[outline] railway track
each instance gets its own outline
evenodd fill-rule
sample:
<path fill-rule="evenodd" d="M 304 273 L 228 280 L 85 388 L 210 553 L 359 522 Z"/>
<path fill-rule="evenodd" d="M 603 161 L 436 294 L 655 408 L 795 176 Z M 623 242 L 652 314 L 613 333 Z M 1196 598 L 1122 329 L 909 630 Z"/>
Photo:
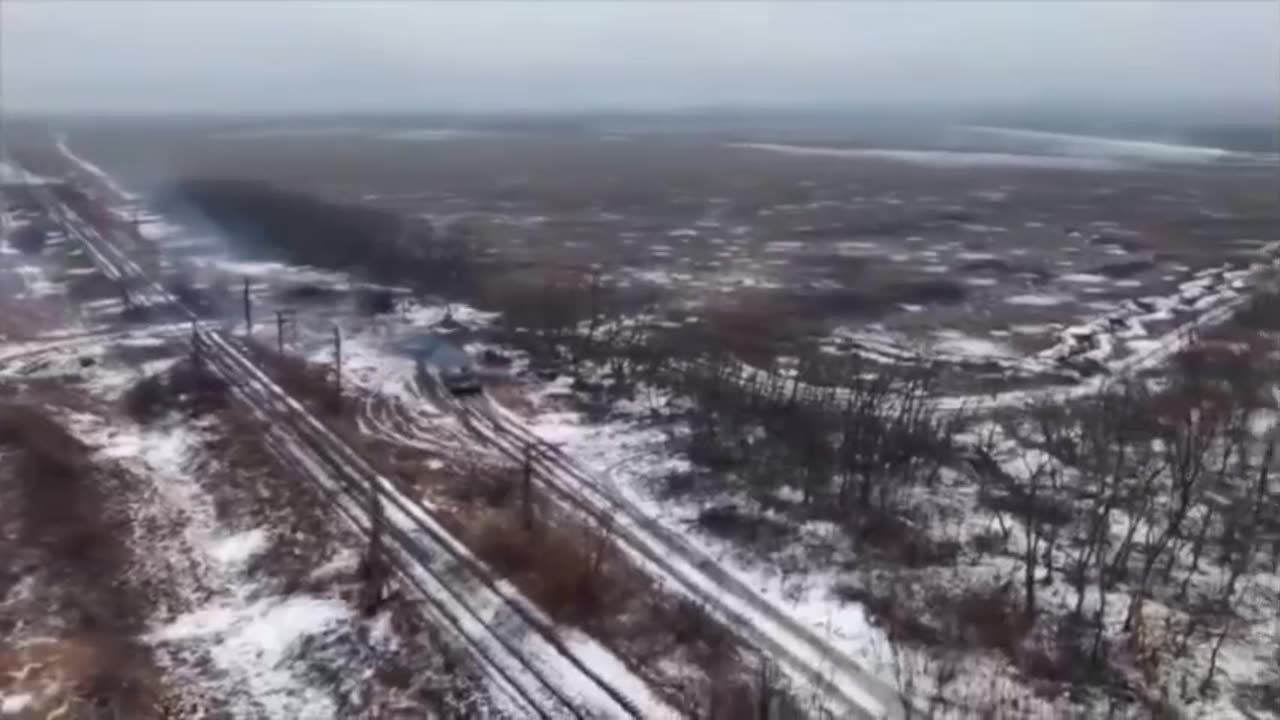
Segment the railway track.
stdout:
<path fill-rule="evenodd" d="M 897 694 L 807 627 L 775 608 L 679 535 L 670 531 L 622 496 L 608 480 L 596 477 L 563 451 L 539 438 L 517 417 L 486 397 L 447 401 L 443 403 L 463 417 L 472 432 L 516 462 L 523 461 L 527 447 L 533 449 L 530 461 L 552 495 L 572 508 L 610 526 L 640 558 L 690 596 L 704 603 L 760 648 L 781 659 L 787 667 L 840 703 L 838 717 L 898 717 L 905 711 Z M 1156 346 L 1125 361 L 1117 370 L 1122 375 L 1162 362 L 1187 343 L 1193 331 L 1226 321 L 1251 298 L 1250 287 L 1265 283 L 1266 275 L 1280 265 L 1273 246 L 1266 259 L 1241 274 L 1243 281 L 1239 293 L 1194 315 L 1188 322 L 1160 337 Z M 923 408 L 937 413 L 990 409 L 1051 398 L 1062 403 L 1100 390 L 1104 383 L 1097 381 L 1065 389 L 1030 393 L 1012 393 L 985 403 L 986 398 L 932 399 L 923 401 Z M 832 389 L 800 383 L 795 389 L 802 401 L 820 402 Z M 754 376 L 747 371 L 733 380 L 752 387 Z M 867 695 L 882 708 L 880 714 L 868 713 Z M 849 679 L 841 688 L 841 677 Z"/>
<path fill-rule="evenodd" d="M 676 588 L 709 609 L 749 643 L 820 695 L 825 712 L 834 718 L 900 718 L 906 714 L 897 693 L 813 631 L 774 606 L 717 563 L 609 489 L 561 451 L 543 442 L 484 396 L 458 402 L 454 408 L 477 436 L 508 457 L 521 459 L 528 444 L 540 449 L 533 460 L 548 487 L 559 500 L 612 528 L 624 548 Z M 336 499 L 339 485 L 355 509 L 347 512 L 351 518 L 360 518 L 359 507 L 366 507 L 374 473 L 348 446 L 330 433 L 261 373 L 234 341 L 195 322 L 193 338 L 216 349 L 218 367 L 254 411 L 262 415 L 276 436 L 293 427 L 293 436 L 276 439 L 282 455 L 294 456 L 309 478 L 335 477 L 338 481 L 323 489 Z M 70 209 L 63 207 L 64 220 L 74 226 L 76 237 L 96 261 L 105 264 L 104 273 L 142 286 L 147 292 L 135 291 L 135 301 L 143 305 L 164 302 L 182 306 L 114 245 L 83 225 Z M 640 715 L 638 708 L 581 664 L 570 663 L 615 702 L 620 715 Z M 553 631 L 524 600 L 507 599 L 543 637 L 554 638 Z M 421 536 L 400 537 L 400 567 L 423 557 Z M 413 520 L 421 504 L 388 494 L 390 508 Z M 419 525 L 418 530 L 438 540 L 448 536 L 438 526 L 432 534 Z M 484 575 L 473 557 L 461 563 Z M 387 490 L 395 490 L 386 479 L 376 478 Z M 567 658 L 573 657 L 562 645 L 556 648 Z M 455 546 L 455 554 L 466 553 L 465 548 Z M 493 589 L 497 580 L 489 576 Z"/>
<path fill-rule="evenodd" d="M 427 618 L 453 633 L 474 654 L 482 671 L 517 710 L 517 716 L 594 718 L 645 717 L 672 713 L 654 697 L 632 689 L 624 692 L 574 653 L 547 618 L 477 559 L 432 516 L 429 507 L 402 494 L 391 481 L 377 473 L 348 443 L 337 436 L 260 370 L 240 345 L 218 329 L 211 328 L 149 277 L 128 256 L 45 190 L 42 198 L 67 231 L 89 254 L 101 273 L 129 287 L 134 303 L 143 306 L 171 305 L 191 320 L 191 340 L 201 358 L 264 425 L 271 451 L 306 478 L 360 534 L 369 535 L 375 495 L 386 520 L 384 542 L 389 560 L 405 587 L 423 600 Z"/>
<path fill-rule="evenodd" d="M 786 670 L 821 692 L 827 702 L 826 713 L 839 718 L 897 718 L 906 715 L 897 693 L 817 634 L 760 596 L 718 563 L 617 494 L 608 483 L 594 477 L 560 449 L 544 441 L 486 396 L 459 399 L 454 406 L 472 431 L 513 460 L 522 462 L 527 448 L 534 449 L 529 461 L 553 497 L 610 529 L 626 549 L 685 594 L 699 602 L 758 649 L 765 651 Z"/>

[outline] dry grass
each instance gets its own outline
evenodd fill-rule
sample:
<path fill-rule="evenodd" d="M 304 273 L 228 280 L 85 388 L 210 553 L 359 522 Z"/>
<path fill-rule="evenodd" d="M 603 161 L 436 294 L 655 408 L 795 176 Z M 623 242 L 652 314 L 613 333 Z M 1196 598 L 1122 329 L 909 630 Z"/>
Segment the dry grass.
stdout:
<path fill-rule="evenodd" d="M 483 559 L 512 580 L 541 608 L 556 621 L 586 627 L 601 625 L 618 608 L 628 604 L 628 597 L 646 587 L 631 587 L 636 579 L 628 575 L 618 561 L 618 552 L 611 540 L 585 528 L 537 527 L 531 532 L 526 530 L 508 514 L 492 513 L 471 524 L 466 537 L 467 543 Z"/>
<path fill-rule="evenodd" d="M 693 716 L 735 719 L 744 708 L 753 708 L 761 692 L 751 683 L 736 641 L 730 632 L 699 604 L 666 592 L 630 562 L 605 531 L 560 517 L 554 527 L 541 520 L 532 531 L 525 530 L 512 511 L 490 510 L 467 523 L 463 540 L 478 556 L 513 582 L 527 597 L 556 622 L 582 628 L 613 651 L 637 673 L 648 680 L 674 706 Z M 684 670 L 673 676 L 669 668 L 683 665 Z"/>
<path fill-rule="evenodd" d="M 38 626 L 55 628 L 44 643 L 0 647 L 0 671 L 15 665 L 13 670 L 0 673 L 0 689 L 7 693 L 34 687 L 39 706 L 50 712 L 64 706 L 68 717 L 162 717 L 163 689 L 147 649 L 136 641 L 146 615 L 146 597 L 128 583 L 129 553 L 123 541 L 127 521 L 111 503 L 114 478 L 92 464 L 88 449 L 46 412 L 30 405 L 4 404 L 0 406 L 0 447 L 9 452 L 0 464 L 0 474 L 10 476 L 0 486 L 0 509 L 17 531 L 0 539 L 0 551 L 13 558 L 35 576 L 40 593 Z M 15 620 L 32 620 L 21 614 Z"/>
<path fill-rule="evenodd" d="M 364 452 L 387 476 L 396 477 L 415 493 L 430 492 L 440 520 L 492 569 L 511 582 L 553 622 L 582 629 L 618 655 L 633 671 L 651 683 L 673 706 L 685 709 L 691 716 L 704 717 L 717 702 L 723 710 L 709 717 L 737 717 L 728 711 L 741 705 L 734 697 L 754 698 L 747 662 L 732 634 L 701 606 L 666 591 L 631 561 L 604 528 L 571 515 L 548 498 L 537 480 L 532 487 L 533 530 L 525 530 L 521 483 L 522 475 L 518 468 L 468 464 L 427 471 L 422 453 L 365 436 Z"/>
<path fill-rule="evenodd" d="M 66 282 L 67 297 L 72 301 L 81 303 L 109 299 L 123 299 L 120 284 L 97 272 L 90 274 L 68 275 Z"/>
<path fill-rule="evenodd" d="M 292 355 L 278 353 L 255 340 L 247 343 L 254 360 L 268 372 L 271 378 L 292 396 L 302 401 L 313 410 L 319 410 L 329 414 L 342 412 L 344 404 L 335 391 L 332 367 L 312 362 Z"/>
<path fill-rule="evenodd" d="M 9 695 L 28 695 L 32 701 L 20 718 L 113 718 L 177 718 L 183 716 L 172 707 L 158 676 L 148 663 L 141 650 L 102 642 L 102 638 L 83 634 L 52 638 L 12 647 L 0 647 L 0 690 Z"/>
<path fill-rule="evenodd" d="M 63 427 L 38 408 L 22 404 L 0 404 L 0 447 L 11 447 L 19 451 L 27 470 L 50 477 L 50 484 L 78 478 L 87 466 L 87 449 Z"/>
<path fill-rule="evenodd" d="M 180 411 L 190 417 L 196 417 L 208 412 L 217 410 L 227 405 L 228 397 L 226 384 L 206 368 L 188 359 L 181 361 L 164 373 L 146 377 L 133 385 L 124 394 L 123 401 L 125 410 L 130 417 L 141 423 L 149 423 L 174 410 Z"/>

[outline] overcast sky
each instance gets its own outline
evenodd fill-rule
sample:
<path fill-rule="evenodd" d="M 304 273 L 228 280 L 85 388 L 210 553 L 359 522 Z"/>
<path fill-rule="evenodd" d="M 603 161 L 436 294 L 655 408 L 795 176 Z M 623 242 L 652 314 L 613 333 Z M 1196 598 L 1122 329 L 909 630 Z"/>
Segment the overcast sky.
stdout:
<path fill-rule="evenodd" d="M 1128 3 L 1114 0 L 959 2 L 692 3 L 657 0 L 627 4 L 595 0 L 449 3 L 438 0 L 311 2 L 304 0 L 112 2 L 108 0 L 0 0 L 0 100 L 8 111 L 218 111 L 231 112 L 621 109 L 763 104 L 848 106 L 915 103 L 1072 103 L 1274 109 L 1280 102 L 1280 0 L 1244 2 L 1173 0 Z"/>

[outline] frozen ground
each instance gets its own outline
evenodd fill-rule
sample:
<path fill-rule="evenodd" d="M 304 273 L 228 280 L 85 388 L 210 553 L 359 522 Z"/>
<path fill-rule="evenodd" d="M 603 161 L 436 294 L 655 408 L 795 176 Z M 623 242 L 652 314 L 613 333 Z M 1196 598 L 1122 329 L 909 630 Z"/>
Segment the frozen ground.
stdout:
<path fill-rule="evenodd" d="M 335 530 L 294 483 L 283 466 L 271 466 L 245 427 L 234 429 L 225 424 L 244 422 L 222 412 L 191 420 L 171 414 L 145 426 L 121 416 L 122 395 L 142 377 L 164 372 L 182 356 L 162 330 L 156 334 L 39 344 L 0 361 L 0 382 L 17 389 L 16 400 L 40 397 L 46 378 L 70 384 L 69 397 L 45 406 L 91 451 L 90 461 L 127 483 L 125 542 L 134 552 L 126 582 L 150 588 L 144 624 L 130 640 L 149 650 L 168 703 L 184 706 L 183 716 L 199 716 L 215 710 L 237 717 L 340 718 L 347 708 L 363 708 L 360 712 L 423 711 L 421 692 L 428 684 L 456 708 L 488 713 L 484 692 L 462 673 L 448 678 L 437 663 L 457 651 L 451 648 L 424 649 L 423 638 L 405 629 L 404 610 L 396 599 L 377 618 L 362 618 L 352 604 L 358 540 Z M 381 674 L 396 666 L 414 668 L 419 686 L 387 685 Z M 51 686 L 29 692 L 36 707 L 48 708 L 66 690 Z M 21 695 L 0 681 L 0 695 L 16 706 Z M 40 641 L 20 633 L 12 638 L 20 648 Z M 51 665 L 40 670 L 40 678 L 57 677 Z"/>
<path fill-rule="evenodd" d="M 86 504 L 92 513 L 100 504 L 106 518 L 100 539 L 84 541 L 121 548 L 119 577 L 111 566 L 96 565 L 85 602 L 99 594 L 128 605 L 94 611 L 117 615 L 98 631 L 104 640 L 84 640 L 73 601 L 60 598 L 77 589 L 60 576 L 59 562 L 45 572 L 29 558 L 0 572 L 0 613 L 6 642 L 0 643 L 0 707 L 5 717 L 85 716 L 94 693 L 128 716 L 347 717 L 348 712 L 503 716 L 458 651 L 423 632 L 413 609 L 394 596 L 376 618 L 362 618 L 353 605 L 357 552 L 362 543 L 337 529 L 284 465 L 273 465 L 259 435 L 231 408 L 193 418 L 173 411 L 145 424 L 130 418 L 124 395 L 142 379 L 164 373 L 180 359 L 188 326 L 123 320 L 118 299 L 89 299 L 76 284 L 93 274 L 81 274 L 84 258 L 58 238 L 32 257 L 4 253 L 0 273 L 20 283 L 2 299 L 7 337 L 0 344 L 3 407 L 37 407 L 86 448 L 85 471 L 99 475 L 111 502 Z M 94 674 L 145 675 L 147 715 L 129 714 L 113 679 L 93 680 Z M 29 479 L 23 466 L 12 464 L 9 429 L 1 440 L 0 485 L 6 494 Z M 8 331 L 27 316 L 18 313 L 59 311 L 65 316 L 23 326 L 25 332 Z M 2 502 L 22 523 L 33 515 L 23 503 Z M 45 551 L 19 545 L 15 559 Z M 6 524 L 5 543 L 24 542 Z"/>
<path fill-rule="evenodd" d="M 1122 308 L 1127 300 L 1173 295 L 1199 272 L 1227 264 L 1246 265 L 1271 237 L 1276 218 L 1264 199 L 1280 168 L 1217 161 L 1218 149 L 992 128 L 955 129 L 932 147 L 864 147 L 820 148 L 758 138 L 749 148 L 716 139 L 628 133 L 628 142 L 604 142 L 595 136 L 484 132 L 452 127 L 422 128 L 430 142 L 386 142 L 385 127 L 301 127 L 286 141 L 252 132 L 194 140 L 183 148 L 182 167 L 193 175 L 263 180 L 432 220 L 438 230 L 462 219 L 495 261 L 483 274 L 499 287 L 537 281 L 539 267 L 599 266 L 606 277 L 634 293 L 658 290 L 663 308 L 698 317 L 728 306 L 788 318 L 795 336 L 882 330 L 920 346 L 938 327 L 1027 356 L 1061 344 L 1060 333 Z M 88 142 L 75 149 L 146 188 L 173 176 L 172 164 L 149 170 L 144 154 L 126 153 L 127 141 L 113 145 Z M 326 166 L 324 146 L 333 131 L 343 137 L 345 165 Z M 264 268 L 225 267 L 260 277 Z"/>
<path fill-rule="evenodd" d="M 1274 262 L 1274 220 L 1244 200 L 1258 189 L 1257 178 L 1220 167 L 1215 153 L 1145 145 L 1083 144 L 1087 139 L 1014 135 L 1014 140 L 1059 143 L 1066 149 L 1048 160 L 1029 151 L 995 152 L 855 150 L 769 145 L 673 150 L 658 143 L 607 143 L 611 150 L 551 144 L 582 176 L 536 172 L 547 153 L 513 138 L 469 139 L 465 154 L 434 135 L 418 150 L 428 170 L 404 170 L 393 187 L 368 176 L 337 192 L 439 218 L 468 212 L 486 219 L 487 240 L 519 262 L 536 264 L 563 257 L 602 264 L 611 278 L 664 291 L 664 302 L 683 311 L 665 324 L 697 323 L 711 311 L 735 304 L 761 312 L 756 322 L 792 326 L 830 354 L 862 353 L 885 365 L 941 359 L 965 372 L 985 367 L 997 385 L 1016 375 L 1065 373 L 1083 395 L 1099 388 L 1105 375 L 1157 363 L 1185 341 L 1170 331 L 1188 322 L 1216 323 L 1240 301 L 1251 274 Z M 704 529 L 697 521 L 708 504 L 673 499 L 663 492 L 660 479 L 687 466 L 663 447 L 668 429 L 647 424 L 649 405 L 662 409 L 663 396 L 613 409 L 613 420 L 597 425 L 573 411 L 573 393 L 564 384 L 519 386 L 503 400 L 527 413 L 537 432 L 575 456 L 672 531 L 684 534 L 741 578 L 890 681 L 902 674 L 902 660 L 860 606 L 834 594 L 846 580 L 870 581 L 836 561 L 853 557 L 835 527 L 805 523 L 795 544 L 762 558 Z M 426 407 L 398 341 L 444 320 L 443 307 L 402 303 L 392 316 L 361 317 L 348 302 L 296 304 L 276 292 L 289 283 L 311 283 L 345 291 L 354 286 L 342 277 L 310 268 L 240 263 L 193 244 L 183 250 L 228 278 L 252 277 L 259 339 L 273 345 L 272 312 L 290 305 L 301 311 L 285 341 L 289 350 L 321 364 L 332 362 L 331 324 L 343 329 L 345 382 L 393 403 L 372 402 L 362 413 L 362 429 L 413 443 L 441 456 L 467 449 L 465 433 L 442 407 Z M 199 619 L 218 620 L 207 634 L 179 622 L 172 641 L 200 645 L 215 657 L 242 647 L 237 628 L 252 626 L 277 606 L 259 604 L 250 579 L 246 598 L 222 597 Z M 1035 699 L 989 655 L 977 653 L 965 664 L 963 685 L 1008 684 L 1033 713 L 1067 712 L 1069 699 Z M 493 319 L 460 304 L 452 308 L 461 343 L 483 334 Z M 955 511 L 971 518 L 965 532 L 984 533 L 997 518 L 974 504 L 957 483 Z M 467 161 L 491 169 L 495 180 L 450 185 Z M 816 547 L 836 547 L 833 561 L 816 572 L 797 556 Z M 1251 644 L 1230 645 L 1224 662 L 1246 675 Z M 178 245 L 188 241 L 154 219 L 142 231 Z M 221 551 L 231 556 L 259 541 L 251 534 Z M 298 163 L 285 149 L 249 143 L 249 147 Z M 1005 405 L 1022 405 L 1030 395 L 1007 389 Z M 1188 166 L 1167 175 L 1149 167 L 1166 161 Z M 971 567 L 974 577 L 994 576 L 1008 567 Z M 733 180 L 729 184 L 703 174 L 700 163 Z M 229 158 L 207 158 L 211 167 L 237 167 Z M 616 167 L 632 168 L 625 181 L 609 180 Z M 773 508 L 797 502 L 783 492 Z M 338 617 L 308 605 L 320 619 Z"/>
<path fill-rule="evenodd" d="M 936 688 L 938 663 L 957 662 L 947 679 L 948 693 L 960 718 L 997 698 L 1020 717 L 1071 716 L 1082 711 L 1082 697 L 1042 693 L 998 654 L 981 648 L 940 655 L 890 641 L 883 624 L 869 621 L 863 606 L 846 595 L 847 589 L 891 581 L 892 574 L 880 574 L 840 528 L 821 519 L 794 524 L 787 509 L 800 507 L 800 493 L 779 493 L 764 504 L 733 492 L 689 495 L 673 494 L 668 483 L 691 468 L 684 456 L 671 454 L 670 435 L 683 432 L 680 422 L 657 421 L 671 411 L 665 394 L 639 389 L 633 402 L 614 404 L 608 420 L 590 420 L 575 410 L 583 399 L 565 378 L 530 393 L 529 426 L 543 438 L 563 448 L 629 500 L 670 529 L 681 534 L 778 605 L 830 639 L 889 683 L 909 682 L 922 699 Z M 954 567 L 927 567 L 914 571 L 913 608 L 942 586 L 954 592 L 998 582 L 1013 570 L 1007 559 L 968 550 L 976 540 L 1005 526 L 1009 518 L 987 506 L 959 471 L 945 475 L 923 530 L 941 541 L 959 540 L 962 549 Z M 1274 660 L 1269 656 L 1280 628 L 1268 608 L 1273 606 L 1280 588 L 1274 572 L 1260 569 L 1251 573 L 1241 592 L 1244 610 L 1219 652 L 1219 692 L 1184 701 L 1186 710 L 1196 717 L 1254 717 L 1239 704 L 1239 694 L 1274 680 Z M 709 512 L 727 507 L 785 530 L 785 540 L 774 543 L 758 540 L 744 545 L 740 537 L 717 535 L 706 522 Z M 1041 458 L 1014 441 L 996 440 L 996 456 L 1008 474 L 1022 478 Z M 1181 673 L 1201 678 L 1208 665 L 1207 647 L 1163 664 L 1161 683 Z M 1045 587 L 1040 601 L 1055 612 L 1069 612 L 1073 598 L 1066 583 Z M 1148 609 L 1153 628 L 1159 617 L 1184 618 L 1181 612 L 1152 601 Z M 1000 437 L 998 425 L 975 426 L 968 439 Z M 1119 587 L 1104 602 L 1113 608 L 1124 608 L 1130 596 Z M 1206 592 L 1216 592 L 1222 579 L 1212 572 L 1200 579 Z M 1112 631 L 1118 635 L 1123 615 L 1112 609 Z M 1074 558 L 1063 549 L 1055 564 L 1066 568 Z M 1272 426 L 1268 416 L 1251 425 L 1257 432 Z"/>

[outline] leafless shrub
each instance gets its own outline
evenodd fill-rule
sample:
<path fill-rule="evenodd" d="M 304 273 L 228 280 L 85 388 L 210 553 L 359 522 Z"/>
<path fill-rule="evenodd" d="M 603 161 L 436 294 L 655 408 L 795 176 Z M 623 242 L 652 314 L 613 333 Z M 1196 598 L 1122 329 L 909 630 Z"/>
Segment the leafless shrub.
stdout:
<path fill-rule="evenodd" d="M 335 370 L 331 367 L 286 353 L 280 353 L 252 340 L 248 345 L 255 359 L 260 362 L 274 380 L 293 397 L 299 398 L 315 409 L 322 409 L 328 412 L 340 412 L 342 407 L 333 375 Z"/>
<path fill-rule="evenodd" d="M 678 447 L 695 463 L 721 478 L 723 488 L 745 491 L 759 508 L 778 507 L 777 494 L 790 491 L 798 497 L 795 510 L 805 516 L 836 520 L 858 541 L 881 549 L 910 564 L 946 563 L 958 550 L 958 545 L 943 546 L 932 541 L 904 515 L 903 499 L 912 488 L 933 485 L 942 469 L 957 459 L 952 430 L 958 419 L 933 413 L 929 402 L 936 376 L 928 370 L 911 369 L 870 375 L 858 363 L 830 366 L 815 360 L 802 364 L 800 373 L 820 383 L 802 384 L 776 370 L 744 374 L 734 358 L 720 353 L 671 371 L 671 383 L 689 402 L 685 416 L 688 432 L 677 437 Z M 826 378 L 843 380 L 839 390 L 820 384 Z"/>
<path fill-rule="evenodd" d="M 469 531 L 469 543 L 478 555 L 508 576 L 529 595 L 534 602 L 556 620 L 582 626 L 592 626 L 604 615 L 625 604 L 628 588 L 618 583 L 612 567 L 618 552 L 607 537 L 560 527 L 541 527 L 535 532 L 529 532 L 512 520 L 501 516 L 491 516 L 476 523 Z"/>

